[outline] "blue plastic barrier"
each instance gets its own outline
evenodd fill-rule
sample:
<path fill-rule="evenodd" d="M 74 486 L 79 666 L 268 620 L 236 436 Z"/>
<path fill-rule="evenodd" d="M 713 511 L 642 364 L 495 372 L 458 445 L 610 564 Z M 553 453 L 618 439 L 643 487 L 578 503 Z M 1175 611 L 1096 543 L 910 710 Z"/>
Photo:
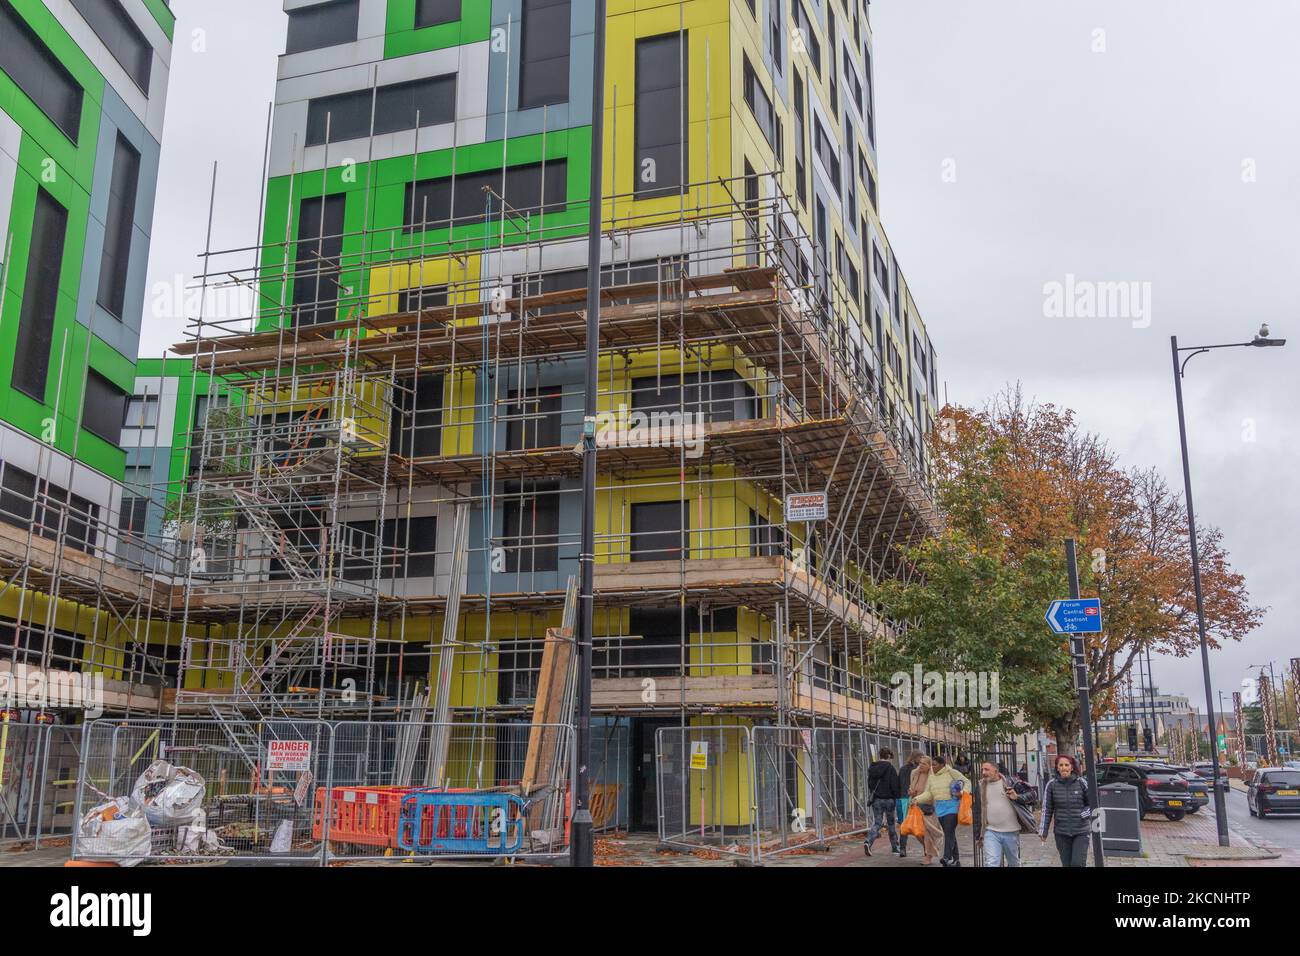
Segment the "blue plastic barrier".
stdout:
<path fill-rule="evenodd" d="M 398 845 L 401 850 L 418 854 L 512 855 L 521 851 L 524 834 L 526 803 L 520 796 L 502 793 L 475 793 L 420 790 L 403 797 L 398 829 Z"/>

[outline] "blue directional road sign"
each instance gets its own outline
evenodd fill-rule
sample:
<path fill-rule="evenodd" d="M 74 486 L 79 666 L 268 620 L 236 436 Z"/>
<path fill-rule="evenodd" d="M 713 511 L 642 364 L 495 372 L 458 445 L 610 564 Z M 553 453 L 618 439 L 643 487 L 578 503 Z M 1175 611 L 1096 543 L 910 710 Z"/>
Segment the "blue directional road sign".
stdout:
<path fill-rule="evenodd" d="M 1047 610 L 1045 619 L 1056 634 L 1093 634 L 1102 632 L 1102 622 L 1101 603 L 1099 599 L 1054 600 Z"/>

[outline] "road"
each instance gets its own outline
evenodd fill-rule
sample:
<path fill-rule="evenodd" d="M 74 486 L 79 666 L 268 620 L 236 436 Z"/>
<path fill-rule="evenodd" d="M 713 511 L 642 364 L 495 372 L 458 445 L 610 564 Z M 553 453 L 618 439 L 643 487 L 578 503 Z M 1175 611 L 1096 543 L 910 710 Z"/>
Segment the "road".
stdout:
<path fill-rule="evenodd" d="M 1300 849 L 1300 815 L 1266 818 L 1262 820 L 1249 815 L 1245 793 L 1233 789 L 1228 796 L 1228 819 L 1231 828 L 1241 832 L 1254 842 L 1283 848 Z M 1212 817 L 1215 811 L 1212 804 L 1198 812 Z"/>

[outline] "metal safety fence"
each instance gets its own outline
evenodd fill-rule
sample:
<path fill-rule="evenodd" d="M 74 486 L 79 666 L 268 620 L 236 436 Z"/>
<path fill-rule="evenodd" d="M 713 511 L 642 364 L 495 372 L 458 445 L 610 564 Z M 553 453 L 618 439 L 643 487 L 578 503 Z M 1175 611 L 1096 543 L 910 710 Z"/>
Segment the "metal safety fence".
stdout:
<path fill-rule="evenodd" d="M 55 839 L 65 839 L 72 835 L 82 727 L 11 719 L 7 715 L 0 718 L 0 845 L 29 844 L 35 850 Z"/>
<path fill-rule="evenodd" d="M 542 859 L 568 853 L 573 744 L 572 727 L 521 722 L 441 723 L 287 720 L 97 720 L 84 725 L 83 753 L 76 786 L 72 857 L 89 860 L 195 862 L 218 860 L 315 865 L 386 858 L 423 863 L 439 859 L 499 857 Z"/>
<path fill-rule="evenodd" d="M 760 726 L 694 726 L 659 728 L 656 741 L 659 808 L 659 836 L 661 843 L 693 851 L 704 850 L 756 864 L 793 851 L 825 847 L 828 843 L 866 832 L 871 816 L 866 780 L 873 751 L 864 729 Z"/>

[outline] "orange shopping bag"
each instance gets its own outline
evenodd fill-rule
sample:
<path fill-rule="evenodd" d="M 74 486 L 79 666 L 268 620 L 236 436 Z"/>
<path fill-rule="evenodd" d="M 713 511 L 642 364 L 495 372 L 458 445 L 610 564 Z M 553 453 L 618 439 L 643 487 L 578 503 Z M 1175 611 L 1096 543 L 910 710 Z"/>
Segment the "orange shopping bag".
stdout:
<path fill-rule="evenodd" d="M 958 819 L 959 825 L 973 825 L 973 797 L 971 791 L 964 791 L 961 795 L 959 808 Z"/>
<path fill-rule="evenodd" d="M 900 835 L 924 838 L 925 828 L 923 815 L 920 806 L 912 802 L 902 824 L 899 828 Z"/>

